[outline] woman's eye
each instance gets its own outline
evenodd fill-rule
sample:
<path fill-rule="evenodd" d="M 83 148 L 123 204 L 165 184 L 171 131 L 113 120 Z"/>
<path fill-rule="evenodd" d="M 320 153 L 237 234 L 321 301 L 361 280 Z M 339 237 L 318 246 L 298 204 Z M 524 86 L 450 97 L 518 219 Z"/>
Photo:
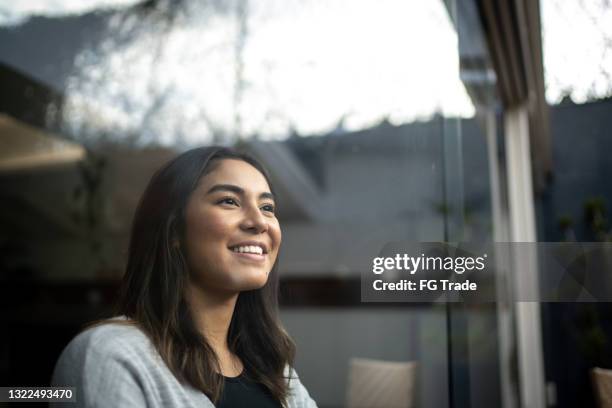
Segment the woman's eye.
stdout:
<path fill-rule="evenodd" d="M 275 208 L 274 205 L 270 204 L 266 204 L 268 205 L 264 205 L 262 208 L 263 211 L 274 213 L 275 212 Z"/>
<path fill-rule="evenodd" d="M 236 200 L 230 197 L 226 197 L 218 201 L 218 204 L 222 204 L 235 205 L 237 206 L 238 204 Z"/>

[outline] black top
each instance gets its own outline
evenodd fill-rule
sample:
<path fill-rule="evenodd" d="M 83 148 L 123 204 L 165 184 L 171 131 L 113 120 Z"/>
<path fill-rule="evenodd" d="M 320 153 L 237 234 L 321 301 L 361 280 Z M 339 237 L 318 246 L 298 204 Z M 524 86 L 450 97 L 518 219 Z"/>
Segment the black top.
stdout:
<path fill-rule="evenodd" d="M 276 400 L 266 387 L 247 378 L 244 372 L 238 377 L 224 377 L 224 385 L 222 394 L 216 405 L 217 408 L 282 408 L 281 404 Z"/>

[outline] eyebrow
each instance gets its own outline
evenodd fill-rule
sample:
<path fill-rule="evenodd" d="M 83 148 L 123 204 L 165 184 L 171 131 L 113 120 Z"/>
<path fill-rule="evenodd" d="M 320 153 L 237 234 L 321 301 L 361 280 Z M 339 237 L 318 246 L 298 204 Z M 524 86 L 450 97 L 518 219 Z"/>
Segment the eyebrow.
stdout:
<path fill-rule="evenodd" d="M 245 195 L 245 190 L 235 185 L 227 184 L 217 184 L 212 187 L 208 190 L 206 194 L 211 194 L 215 192 L 222 191 L 228 191 L 243 196 Z M 267 199 L 276 200 L 273 194 L 269 192 L 264 192 L 259 195 L 259 199 Z"/>

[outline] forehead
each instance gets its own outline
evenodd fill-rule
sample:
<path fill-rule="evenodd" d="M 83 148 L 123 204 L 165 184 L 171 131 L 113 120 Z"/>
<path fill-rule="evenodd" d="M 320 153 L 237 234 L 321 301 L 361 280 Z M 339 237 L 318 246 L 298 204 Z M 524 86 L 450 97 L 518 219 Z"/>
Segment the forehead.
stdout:
<path fill-rule="evenodd" d="M 235 185 L 247 191 L 251 191 L 257 193 L 270 192 L 270 188 L 263 174 L 253 166 L 245 161 L 234 159 L 223 159 L 218 162 L 213 170 L 201 178 L 199 184 L 200 187 L 209 188 L 218 184 L 230 184 Z"/>

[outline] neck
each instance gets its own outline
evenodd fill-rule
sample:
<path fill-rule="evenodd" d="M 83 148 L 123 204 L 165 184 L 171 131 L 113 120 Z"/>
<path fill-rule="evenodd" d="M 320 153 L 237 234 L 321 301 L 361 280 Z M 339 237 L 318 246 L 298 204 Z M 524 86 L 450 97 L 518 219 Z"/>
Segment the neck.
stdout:
<path fill-rule="evenodd" d="M 230 377 L 238 376 L 243 370 L 243 365 L 239 358 L 231 352 L 227 339 L 229 328 L 239 293 L 224 293 L 217 291 L 213 291 L 204 289 L 195 285 L 191 284 L 188 290 L 188 299 L 195 325 L 199 331 L 205 338 L 215 353 L 219 364 L 220 374 Z"/>
<path fill-rule="evenodd" d="M 194 322 L 198 330 L 203 335 L 220 358 L 229 352 L 229 348 L 227 340 L 229 328 L 239 293 L 221 293 L 214 291 L 204 289 L 192 284 L 189 288 L 188 298 Z"/>

